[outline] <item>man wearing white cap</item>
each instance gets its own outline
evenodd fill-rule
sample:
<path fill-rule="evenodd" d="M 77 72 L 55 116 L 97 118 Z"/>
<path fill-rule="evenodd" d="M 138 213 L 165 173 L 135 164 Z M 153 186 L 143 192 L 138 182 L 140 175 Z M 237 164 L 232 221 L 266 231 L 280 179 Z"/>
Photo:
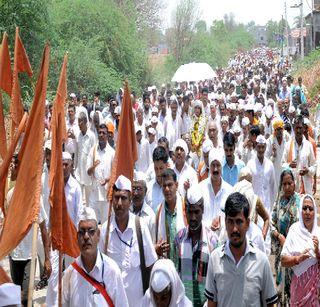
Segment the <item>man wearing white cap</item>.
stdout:
<path fill-rule="evenodd" d="M 92 182 L 91 178 L 87 173 L 87 160 L 90 150 L 94 146 L 95 142 L 95 137 L 92 131 L 88 127 L 88 121 L 87 117 L 84 113 L 80 113 L 78 119 L 78 124 L 80 129 L 80 133 L 76 137 L 77 146 L 74 160 L 75 174 L 76 177 L 81 186 L 82 194 L 85 203 L 88 204 L 89 200 L 89 195 Z"/>
<path fill-rule="evenodd" d="M 249 161 L 247 166 L 249 167 L 252 173 L 252 182 L 254 191 L 260 198 L 265 207 L 269 214 L 270 214 L 274 202 L 277 194 L 277 188 L 276 184 L 274 167 L 272 162 L 265 156 L 266 146 L 266 141 L 265 136 L 259 135 L 256 140 L 257 144 L 256 147 L 256 151 L 257 155 Z"/>
<path fill-rule="evenodd" d="M 141 172 L 134 172 L 134 177 L 132 185 L 132 204 L 129 210 L 134 214 L 140 217 L 143 222 L 147 225 L 151 235 L 153 242 L 155 239 L 155 214 L 153 210 L 146 202 L 145 198 L 147 190 L 146 179 L 146 175 Z"/>
<path fill-rule="evenodd" d="M 186 214 L 188 225 L 178 233 L 175 239 L 175 245 L 178 250 L 179 258 L 177 269 L 180 277 L 185 287 L 187 296 L 192 302 L 194 307 L 202 307 L 205 302 L 204 291 L 207 272 L 207 265 L 209 260 L 209 256 L 218 244 L 218 237 L 210 228 L 202 224 L 202 219 L 204 207 L 201 189 L 198 185 L 194 185 L 187 191 L 186 206 Z"/>
<path fill-rule="evenodd" d="M 264 123 L 265 129 L 265 136 L 268 141 L 269 137 L 273 134 L 273 128 L 272 124 L 273 112 L 272 108 L 269 106 L 268 106 L 265 111 L 265 119 Z"/>
<path fill-rule="evenodd" d="M 113 148 L 109 145 L 107 141 L 108 137 L 108 130 L 106 124 L 100 124 L 98 132 L 98 142 L 92 147 L 88 156 L 87 165 L 87 171 L 88 175 L 92 178 L 92 187 L 90 191 L 89 200 L 89 206 L 95 210 L 98 220 L 98 222 L 102 223 L 106 222 L 108 209 L 109 204 L 107 199 L 108 183 L 110 179 L 112 167 L 112 162 L 114 158 L 115 152 Z"/>
<path fill-rule="evenodd" d="M 210 176 L 199 184 L 203 195 L 204 201 L 204 208 L 203 221 L 207 226 L 211 227 L 214 231 L 221 230 L 221 217 L 223 214 L 221 209 L 223 206 L 226 199 L 232 190 L 232 186 L 223 180 L 222 175 L 223 151 L 215 149 L 211 149 L 209 153 L 209 160 Z"/>
<path fill-rule="evenodd" d="M 190 101 L 189 96 L 185 95 L 182 100 L 183 102 L 181 115 L 182 119 L 182 134 L 188 133 L 190 131 L 192 123 L 191 114 Z"/>
<path fill-rule="evenodd" d="M 68 134 L 68 138 L 66 143 L 65 146 L 65 150 L 71 154 L 74 155 L 76 151 L 76 145 L 77 147 L 76 138 L 80 131 L 77 120 L 76 115 L 76 106 L 72 104 L 68 106 L 68 116 L 66 120 L 66 129 Z"/>
<path fill-rule="evenodd" d="M 120 306 L 129 306 L 119 268 L 114 260 L 104 254 L 97 248 L 100 237 L 100 231 L 98 227 L 98 222 L 94 210 L 89 207 L 85 207 L 79 219 L 77 237 L 81 255 L 68 267 L 64 273 L 62 283 L 62 306 L 89 306 Z"/>
<path fill-rule="evenodd" d="M 208 137 L 211 141 L 213 145 L 213 148 L 220 149 L 222 149 L 222 141 L 219 136 L 220 125 L 215 121 L 209 121 L 208 128 Z"/>
<path fill-rule="evenodd" d="M 163 126 L 161 122 L 159 120 L 157 116 L 152 116 L 151 121 L 151 128 L 153 128 L 156 132 L 156 138 L 157 142 L 162 136 L 164 136 Z"/>
<path fill-rule="evenodd" d="M 178 189 L 178 190 L 181 195 L 181 196 L 185 196 L 186 193 L 189 187 L 193 184 L 198 182 L 198 180 L 196 172 L 191 166 L 186 163 L 186 156 L 187 156 L 189 152 L 187 144 L 183 139 L 179 139 L 174 143 L 173 150 L 175 157 L 175 165 L 173 170 L 174 170 L 177 176 L 178 184 L 179 184 Z"/>
<path fill-rule="evenodd" d="M 110 225 L 106 221 L 102 226 L 99 246 L 102 251 L 106 249 L 106 239 L 107 227 L 109 227 L 109 236 L 106 254 L 113 259 L 119 266 L 129 304 L 132 307 L 138 307 L 142 306 L 142 299 L 144 295 L 143 282 L 147 281 L 147 272 L 154 263 L 157 258 L 149 230 L 139 219 L 139 218 L 130 212 L 131 198 L 131 192 L 132 188 L 130 180 L 121 174 L 117 179 L 113 187 L 112 205 L 114 213 L 111 218 Z M 144 253 L 144 263 L 141 263 L 142 255 L 140 251 Z M 139 242 L 138 234 L 141 235 L 142 240 Z"/>
<path fill-rule="evenodd" d="M 147 145 L 148 153 L 148 164 L 151 164 L 152 162 L 152 156 L 153 152 L 157 145 L 156 136 L 157 133 L 155 129 L 151 127 L 147 129 L 148 137 L 148 141 Z"/>
<path fill-rule="evenodd" d="M 136 114 L 136 118 L 134 124 L 136 132 L 140 127 L 143 136 L 145 136 L 146 135 L 145 126 L 146 121 L 144 120 L 143 113 L 143 109 L 140 105 L 137 110 L 135 116 Z"/>
<path fill-rule="evenodd" d="M 159 259 L 154 265 L 151 272 L 150 281 L 150 286 L 145 295 L 143 299 L 143 307 L 191 307 L 193 306 L 189 299 L 185 296 L 185 289 L 183 284 L 178 275 L 173 263 L 168 259 Z"/>
<path fill-rule="evenodd" d="M 200 161 L 197 171 L 198 179 L 199 183 L 200 182 L 203 180 L 208 178 L 209 174 L 209 153 L 210 151 L 213 147 L 213 145 L 210 139 L 208 139 L 204 141 L 202 145 L 202 161 Z"/>
<path fill-rule="evenodd" d="M 135 163 L 135 170 L 143 172 L 147 172 L 150 161 L 149 163 L 149 155 L 148 142 L 146 138 L 144 136 L 141 126 L 135 126 L 136 137 L 137 145 L 138 160 Z"/>

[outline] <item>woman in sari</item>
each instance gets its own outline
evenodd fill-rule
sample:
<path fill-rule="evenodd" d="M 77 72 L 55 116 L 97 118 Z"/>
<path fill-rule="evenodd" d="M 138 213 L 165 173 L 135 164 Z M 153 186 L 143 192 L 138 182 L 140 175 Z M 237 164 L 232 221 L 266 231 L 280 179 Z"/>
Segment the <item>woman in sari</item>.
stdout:
<path fill-rule="evenodd" d="M 319 299 L 320 276 L 319 263 L 320 256 L 319 251 L 319 237 L 320 233 L 317 223 L 317 207 L 314 198 L 308 194 L 301 197 L 299 212 L 299 221 L 293 224 L 290 228 L 281 253 L 281 263 L 283 267 L 292 268 L 294 273 L 291 283 L 291 289 L 290 306 L 310 306 L 315 307 L 320 306 Z"/>
<path fill-rule="evenodd" d="M 271 217 L 271 224 L 272 252 L 275 256 L 275 262 L 276 282 L 277 286 L 284 282 L 284 296 L 282 299 L 284 303 L 290 300 L 290 285 L 292 273 L 291 269 L 282 270 L 280 260 L 281 251 L 287 236 L 290 226 L 299 220 L 299 196 L 295 191 L 295 183 L 293 173 L 289 168 L 282 171 L 280 178 L 279 191 L 277 200 L 274 205 Z"/>

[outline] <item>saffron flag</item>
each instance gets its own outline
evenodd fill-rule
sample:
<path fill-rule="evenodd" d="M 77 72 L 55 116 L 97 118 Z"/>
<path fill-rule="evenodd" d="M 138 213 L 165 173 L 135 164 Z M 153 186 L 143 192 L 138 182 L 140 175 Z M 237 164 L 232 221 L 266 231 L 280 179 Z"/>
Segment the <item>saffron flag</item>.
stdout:
<path fill-rule="evenodd" d="M 38 219 L 41 191 L 41 180 L 43 160 L 44 125 L 46 92 L 48 79 L 49 61 L 49 55 L 50 49 L 47 44 L 44 49 L 41 66 L 38 78 L 31 110 L 21 148 L 19 154 L 19 171 L 13 194 L 7 212 L 0 238 L 0 259 L 2 259 L 12 251 L 21 241 L 29 231 L 32 225 Z"/>
<path fill-rule="evenodd" d="M 21 92 L 19 80 L 19 73 L 27 73 L 30 78 L 33 74 L 31 66 L 25 49 L 19 35 L 19 29 L 17 26 L 16 30 L 15 41 L 14 58 L 14 62 L 12 82 L 12 91 L 10 109 L 11 119 L 12 117 L 11 136 L 12 136 L 14 131 L 19 124 L 23 115 L 24 110 L 21 99 Z"/>
<path fill-rule="evenodd" d="M 3 109 L 2 94 L 1 90 L 5 91 L 11 97 L 12 85 L 12 80 L 11 63 L 9 50 L 8 43 L 8 37 L 5 31 L 3 38 L 0 51 L 0 155 L 4 160 L 7 150 L 7 146 L 6 133 L 4 115 Z"/>
<path fill-rule="evenodd" d="M 59 83 L 53 107 L 53 111 L 51 123 L 52 141 L 52 146 L 49 181 L 50 185 L 50 199 L 51 207 L 50 214 L 51 230 L 52 248 L 58 250 L 63 253 L 75 258 L 80 254 L 79 248 L 77 242 L 77 233 L 76 228 L 68 214 L 64 188 L 65 184 L 64 181 L 62 155 L 62 147 L 63 143 L 66 139 L 66 130 L 65 121 L 64 106 L 67 96 L 67 55 L 65 55 L 63 63 Z"/>
<path fill-rule="evenodd" d="M 123 100 L 122 105 L 121 113 L 119 122 L 119 126 L 116 149 L 112 167 L 112 171 L 109 183 L 109 187 L 108 196 L 111 201 L 112 195 L 112 189 L 115 182 L 120 175 L 123 175 L 132 181 L 133 177 L 134 168 L 134 164 L 138 157 L 137 151 L 136 138 L 134 126 L 134 122 L 132 106 L 129 88 L 127 80 L 125 83 Z M 109 233 L 110 218 L 111 214 L 112 207 L 110 204 L 108 215 L 108 225 L 106 235 L 105 248 L 105 252 L 107 252 Z"/>

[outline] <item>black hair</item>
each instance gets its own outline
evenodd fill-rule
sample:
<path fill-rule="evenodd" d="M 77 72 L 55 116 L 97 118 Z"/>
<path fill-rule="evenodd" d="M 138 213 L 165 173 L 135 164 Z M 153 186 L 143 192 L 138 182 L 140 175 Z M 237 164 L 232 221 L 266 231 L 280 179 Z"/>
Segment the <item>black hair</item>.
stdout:
<path fill-rule="evenodd" d="M 98 91 L 97 90 L 94 94 L 94 96 L 99 97 L 100 96 L 100 92 Z"/>
<path fill-rule="evenodd" d="M 169 147 L 169 142 L 167 138 L 163 136 L 164 137 L 160 137 L 158 140 L 158 144 L 163 143 L 165 143 L 168 149 Z"/>
<path fill-rule="evenodd" d="M 235 145 L 235 137 L 233 133 L 229 131 L 227 132 L 226 133 L 223 138 L 223 144 L 226 146 L 230 147 L 234 147 Z"/>
<path fill-rule="evenodd" d="M 158 101 L 159 99 L 159 104 L 164 103 L 166 103 L 166 99 L 165 98 L 161 96 L 162 97 L 159 97 Z"/>
<path fill-rule="evenodd" d="M 207 94 L 209 92 L 207 87 L 203 87 L 201 93 L 202 91 L 202 94 L 206 92 Z"/>
<path fill-rule="evenodd" d="M 167 163 L 169 158 L 168 154 L 165 149 L 165 148 L 161 146 L 158 146 L 154 149 L 152 157 L 153 158 L 153 162 L 158 161 L 164 161 L 162 162 Z"/>
<path fill-rule="evenodd" d="M 99 129 L 107 129 L 108 130 L 107 126 L 105 126 L 107 125 L 103 123 L 99 125 Z"/>
<path fill-rule="evenodd" d="M 308 109 L 306 108 L 302 108 L 300 112 L 300 114 L 301 116 L 309 118 L 309 116 L 310 114 Z"/>
<path fill-rule="evenodd" d="M 293 173 L 291 169 L 285 169 L 281 172 L 280 179 L 280 188 L 281 188 L 283 183 L 283 179 L 285 175 L 290 175 L 291 179 L 295 182 Z"/>
<path fill-rule="evenodd" d="M 76 106 L 73 104 L 69 104 L 68 106 L 68 110 L 69 108 L 74 110 L 75 112 L 76 110 Z"/>
<path fill-rule="evenodd" d="M 260 129 L 258 125 L 254 125 L 252 126 L 251 126 L 250 130 L 250 134 L 253 135 L 259 136 L 261 134 Z"/>
<path fill-rule="evenodd" d="M 227 199 L 225 205 L 225 214 L 226 216 L 235 217 L 235 216 L 243 211 L 244 217 L 247 219 L 249 216 L 250 207 L 247 198 L 242 194 L 238 192 L 237 192 L 230 194 Z"/>
<path fill-rule="evenodd" d="M 293 125 L 295 126 L 299 123 L 303 125 L 304 121 L 304 119 L 302 115 L 298 115 L 294 118 Z"/>
<path fill-rule="evenodd" d="M 290 134 L 291 134 L 292 128 L 291 124 L 289 123 L 285 123 L 284 126 L 284 130 L 285 130 Z"/>
<path fill-rule="evenodd" d="M 174 182 L 177 182 L 177 176 L 173 169 L 167 168 L 169 169 L 166 169 L 162 172 L 161 177 L 164 180 L 170 178 L 172 178 Z"/>
<path fill-rule="evenodd" d="M 189 96 L 188 95 L 184 95 L 182 99 L 183 102 L 188 101 L 189 101 Z"/>

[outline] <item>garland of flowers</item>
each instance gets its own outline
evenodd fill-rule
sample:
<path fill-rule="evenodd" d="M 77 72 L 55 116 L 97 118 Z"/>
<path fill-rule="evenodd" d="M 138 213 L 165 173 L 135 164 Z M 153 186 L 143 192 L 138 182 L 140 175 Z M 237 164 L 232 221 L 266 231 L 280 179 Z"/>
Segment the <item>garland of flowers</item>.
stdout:
<path fill-rule="evenodd" d="M 200 115 L 200 117 L 193 116 L 193 122 L 192 127 L 190 132 L 191 138 L 191 150 L 192 152 L 196 152 L 199 158 L 201 155 L 201 147 L 204 140 L 205 134 L 206 122 L 206 118 L 202 115 Z"/>

